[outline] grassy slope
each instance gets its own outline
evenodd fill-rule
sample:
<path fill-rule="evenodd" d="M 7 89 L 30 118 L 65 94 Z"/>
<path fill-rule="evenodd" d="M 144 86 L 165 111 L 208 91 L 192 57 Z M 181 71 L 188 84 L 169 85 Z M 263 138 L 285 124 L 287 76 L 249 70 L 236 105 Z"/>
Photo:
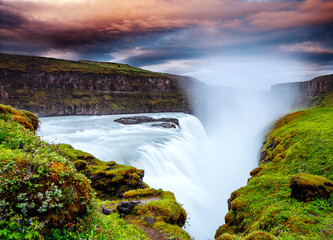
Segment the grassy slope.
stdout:
<path fill-rule="evenodd" d="M 333 217 L 333 194 L 327 199 L 314 199 L 308 202 L 301 202 L 291 197 L 290 179 L 300 173 L 305 173 L 322 176 L 333 182 L 333 94 L 329 93 L 320 98 L 320 102 L 316 103 L 314 107 L 287 115 L 278 121 L 268 135 L 262 149 L 262 161 L 259 167 L 253 170 L 247 185 L 233 192 L 231 196 L 231 209 L 225 217 L 226 223 L 218 229 L 215 237 L 219 239 L 240 238 L 254 231 L 264 231 L 280 239 L 332 239 L 333 235 L 332 221 Z M 315 183 L 315 176 L 305 175 L 312 177 L 309 181 Z"/>
<path fill-rule="evenodd" d="M 148 204 L 140 207 L 154 210 L 135 212 L 133 216 L 136 220 L 129 224 L 119 217 L 116 209 L 108 216 L 100 214 L 100 206 L 106 204 L 94 196 L 91 186 L 95 187 L 94 183 L 89 181 L 84 174 L 90 177 L 95 174 L 104 177 L 97 180 L 95 184 L 102 185 L 106 182 L 114 188 L 114 192 L 103 195 L 103 191 L 97 191 L 97 195 L 107 199 L 115 204 L 125 200 L 116 196 L 130 190 L 129 186 L 134 186 L 142 171 L 134 168 L 117 164 L 113 162 L 109 163 L 102 162 L 91 155 L 74 149 L 67 145 L 51 145 L 44 142 L 33 134 L 38 125 L 38 120 L 36 116 L 25 111 L 19 111 L 8 106 L 0 105 L 0 239 L 106 239 L 148 239 L 144 232 L 136 224 L 140 223 L 145 216 L 157 217 L 157 221 L 151 227 L 160 230 L 167 236 L 179 237 L 179 239 L 191 239 L 181 228 L 186 218 L 186 213 L 176 201 L 172 193 L 147 189 L 140 190 L 137 194 L 133 194 L 133 190 L 127 193 L 128 199 L 142 195 L 141 191 L 150 192 L 161 196 Z"/>
<path fill-rule="evenodd" d="M 0 69 L 2 68 L 21 71 L 26 72 L 32 69 L 36 69 L 41 70 L 48 72 L 61 71 L 73 71 L 87 73 L 118 73 L 128 75 L 148 76 L 153 77 L 167 77 L 167 75 L 161 73 L 157 73 L 142 69 L 133 67 L 126 64 L 112 63 L 99 62 L 85 61 L 74 61 L 40 57 L 31 56 L 15 55 L 6 54 L 0 53 Z"/>

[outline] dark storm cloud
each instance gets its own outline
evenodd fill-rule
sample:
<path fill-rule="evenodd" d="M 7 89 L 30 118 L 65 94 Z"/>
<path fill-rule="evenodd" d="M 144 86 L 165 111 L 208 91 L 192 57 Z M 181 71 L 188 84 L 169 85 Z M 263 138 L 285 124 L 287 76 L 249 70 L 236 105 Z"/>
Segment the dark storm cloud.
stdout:
<path fill-rule="evenodd" d="M 14 29 L 18 27 L 19 27 L 27 21 L 22 17 L 21 16 L 7 11 L 3 9 L 2 10 L 1 3 L 0 1 L 0 29 Z"/>
<path fill-rule="evenodd" d="M 332 1 L 319 0 L 291 1 L 255 1 L 229 0 L 225 1 L 215 0 L 206 1 L 202 0 L 176 1 L 154 0 L 134 0 L 130 1 L 116 0 L 111 1 L 97 0 L 93 1 L 73 0 L 50 1 L 42 0 L 18 1 L 0 0 L 0 50 L 6 52 L 36 55 L 107 61 L 117 54 L 118 58 L 114 59 L 137 66 L 160 64 L 173 60 L 197 59 L 219 55 L 245 55 L 269 53 L 294 57 L 301 61 L 326 63 L 331 61 L 332 39 L 333 5 Z M 132 51 L 137 48 L 141 51 Z M 119 57 L 123 53 L 123 57 Z"/>

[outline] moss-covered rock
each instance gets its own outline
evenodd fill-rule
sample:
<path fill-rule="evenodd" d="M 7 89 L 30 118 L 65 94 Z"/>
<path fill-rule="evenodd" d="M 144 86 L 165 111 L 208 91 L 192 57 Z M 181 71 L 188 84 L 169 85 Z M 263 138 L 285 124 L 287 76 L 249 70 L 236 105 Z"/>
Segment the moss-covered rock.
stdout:
<path fill-rule="evenodd" d="M 270 234 L 266 232 L 260 231 L 256 231 L 249 234 L 249 235 L 244 238 L 244 240 L 275 240 L 276 238 Z"/>
<path fill-rule="evenodd" d="M 119 212 L 118 205 L 124 202 L 128 203 L 130 202 L 136 205 L 133 211 L 125 214 L 120 213 L 125 220 L 125 221 L 139 226 L 146 230 L 150 228 L 163 233 L 167 239 L 172 239 L 187 240 L 191 239 L 188 233 L 187 233 L 181 228 L 184 226 L 187 216 L 185 211 L 182 207 L 176 200 L 172 192 L 148 188 L 146 189 L 131 190 L 124 193 L 124 199 L 117 199 L 110 201 L 104 201 L 101 206 L 102 210 L 108 209 L 111 212 Z"/>
<path fill-rule="evenodd" d="M 186 212 L 185 211 L 178 202 L 177 202 L 173 193 L 166 191 L 161 192 L 163 193 L 159 193 L 160 197 L 159 199 L 154 199 L 150 201 L 145 204 L 141 205 L 136 208 L 136 214 L 140 214 L 144 212 L 149 212 L 154 216 L 162 219 L 164 222 L 172 224 L 176 224 L 181 227 L 184 226 L 187 216 Z"/>
<path fill-rule="evenodd" d="M 19 123 L 26 128 L 35 132 L 37 130 L 39 122 L 38 117 L 34 114 L 27 111 L 14 109 L 10 106 L 0 104 L 0 114 L 2 119 L 10 118 Z"/>
<path fill-rule="evenodd" d="M 138 199 L 142 198 L 153 197 L 159 196 L 164 192 L 160 189 L 158 190 L 151 188 L 144 188 L 146 189 L 142 189 L 132 190 L 128 191 L 123 194 L 123 198 L 133 198 Z"/>
<path fill-rule="evenodd" d="M 292 177 L 290 183 L 290 188 L 292 189 L 291 193 L 291 197 L 293 197 L 300 201 L 307 202 L 319 198 L 328 199 L 333 191 L 333 182 L 324 177 L 315 175 L 302 173 L 303 174 L 298 174 Z"/>
<path fill-rule="evenodd" d="M 226 233 L 224 234 L 223 234 L 216 239 L 218 240 L 233 240 L 233 239 L 232 235 Z"/>
<path fill-rule="evenodd" d="M 144 171 L 128 166 L 117 164 L 113 161 L 109 162 L 103 162 L 96 158 L 90 154 L 73 148 L 67 144 L 58 144 L 58 152 L 63 156 L 69 158 L 76 168 L 79 171 L 87 176 L 91 181 L 91 185 L 97 192 L 97 196 L 102 199 L 122 198 L 124 193 L 130 190 L 144 188 L 145 186 L 143 182 Z"/>

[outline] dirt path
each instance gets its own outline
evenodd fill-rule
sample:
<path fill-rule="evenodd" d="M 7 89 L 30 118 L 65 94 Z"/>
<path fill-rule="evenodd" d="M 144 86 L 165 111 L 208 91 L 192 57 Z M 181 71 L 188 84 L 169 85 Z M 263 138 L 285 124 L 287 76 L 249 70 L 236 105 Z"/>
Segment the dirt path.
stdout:
<path fill-rule="evenodd" d="M 140 226 L 139 224 L 139 226 L 146 234 L 149 238 L 151 240 L 167 240 L 169 239 L 165 238 L 164 234 L 157 230 L 143 226 Z"/>

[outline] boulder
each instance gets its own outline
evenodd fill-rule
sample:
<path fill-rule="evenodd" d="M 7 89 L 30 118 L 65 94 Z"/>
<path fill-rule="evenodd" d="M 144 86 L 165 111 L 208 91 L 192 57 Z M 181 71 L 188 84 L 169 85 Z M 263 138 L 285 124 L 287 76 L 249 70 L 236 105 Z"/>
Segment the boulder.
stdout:
<path fill-rule="evenodd" d="M 291 193 L 291 197 L 295 198 L 300 201 L 304 202 L 308 202 L 317 198 L 326 199 L 328 199 L 333 191 L 333 182 L 324 177 L 316 175 L 302 173 L 296 175 L 291 178 L 290 184 L 290 188 L 292 189 Z"/>
<path fill-rule="evenodd" d="M 121 217 L 125 217 L 124 216 L 131 213 L 135 206 L 136 206 L 141 203 L 139 202 L 141 201 L 124 201 L 126 202 L 122 202 L 117 205 L 117 209 Z"/>
<path fill-rule="evenodd" d="M 116 119 L 113 121 L 126 125 L 139 124 L 144 123 L 155 122 L 159 122 L 170 123 L 179 126 L 179 120 L 175 118 L 154 118 L 146 116 L 133 116 L 131 117 L 125 117 Z"/>
<path fill-rule="evenodd" d="M 112 211 L 111 209 L 107 209 L 103 207 L 102 208 L 102 213 L 105 215 L 109 215 L 113 212 Z"/>

